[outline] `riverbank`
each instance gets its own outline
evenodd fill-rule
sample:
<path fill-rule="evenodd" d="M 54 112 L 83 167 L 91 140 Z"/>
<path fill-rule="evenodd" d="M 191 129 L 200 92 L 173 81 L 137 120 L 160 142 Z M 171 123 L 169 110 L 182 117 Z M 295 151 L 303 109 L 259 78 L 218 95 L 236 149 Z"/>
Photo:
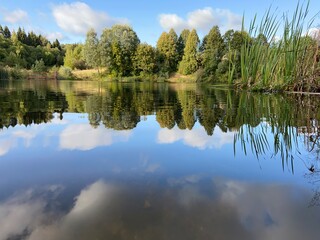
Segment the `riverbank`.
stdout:
<path fill-rule="evenodd" d="M 92 81 L 96 80 L 107 81 L 130 82 L 141 81 L 160 82 L 179 83 L 195 83 L 197 82 L 196 75 L 194 74 L 189 75 L 185 75 L 177 73 L 170 74 L 168 78 L 163 77 L 155 75 L 143 76 L 137 76 L 119 77 L 115 77 L 107 76 L 103 73 L 105 69 L 87 69 L 85 70 L 74 70 L 73 69 L 72 74 L 76 80 L 88 80 Z"/>

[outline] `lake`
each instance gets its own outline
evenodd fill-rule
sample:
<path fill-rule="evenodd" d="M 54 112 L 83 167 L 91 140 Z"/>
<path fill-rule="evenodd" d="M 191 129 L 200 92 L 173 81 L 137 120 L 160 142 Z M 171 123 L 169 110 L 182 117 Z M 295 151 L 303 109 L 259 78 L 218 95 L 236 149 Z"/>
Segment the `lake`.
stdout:
<path fill-rule="evenodd" d="M 0 239 L 56 240 L 75 239 L 221 239 L 264 240 L 268 239 L 313 240 L 319 239 L 320 207 L 320 139 L 320 96 L 284 94 L 280 95 L 251 93 L 231 90 L 224 87 L 186 84 L 115 83 L 76 81 L 1 81 L 0 89 Z"/>

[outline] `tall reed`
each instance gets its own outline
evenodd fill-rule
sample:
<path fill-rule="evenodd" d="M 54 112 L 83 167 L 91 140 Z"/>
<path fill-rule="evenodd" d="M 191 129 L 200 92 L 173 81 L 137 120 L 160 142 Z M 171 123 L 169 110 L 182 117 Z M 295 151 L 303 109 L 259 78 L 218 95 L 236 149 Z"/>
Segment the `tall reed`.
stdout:
<path fill-rule="evenodd" d="M 314 83 L 315 74 L 316 57 L 318 48 L 316 42 L 304 35 L 304 30 L 310 28 L 314 18 L 306 25 L 309 11 L 309 0 L 306 5 L 298 3 L 292 17 L 285 13 L 280 19 L 277 14 L 271 11 L 271 6 L 266 12 L 258 24 L 256 15 L 250 23 L 248 33 L 250 38 L 246 40 L 241 49 L 241 73 L 240 86 L 258 90 L 276 90 L 289 88 L 301 90 L 309 89 L 311 84 Z M 280 40 L 276 39 L 282 27 L 282 36 Z M 244 31 L 244 26 L 245 22 L 243 17 L 242 31 Z M 261 40 L 260 36 L 263 36 L 267 42 Z M 230 67 L 229 75 L 232 75 L 232 67 Z"/>

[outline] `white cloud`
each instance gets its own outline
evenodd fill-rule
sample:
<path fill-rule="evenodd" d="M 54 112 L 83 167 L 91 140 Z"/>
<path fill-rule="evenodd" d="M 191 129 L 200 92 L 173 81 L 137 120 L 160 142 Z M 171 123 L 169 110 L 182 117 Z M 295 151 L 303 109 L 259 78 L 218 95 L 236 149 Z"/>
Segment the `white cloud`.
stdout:
<path fill-rule="evenodd" d="M 47 39 L 51 41 L 51 42 L 56 40 L 57 38 L 59 41 L 64 39 L 65 38 L 63 34 L 60 32 L 54 32 L 46 34 Z"/>
<path fill-rule="evenodd" d="M 171 28 L 175 29 L 176 31 L 180 31 L 184 29 L 184 28 L 188 28 L 188 24 L 181 18 L 175 14 L 161 14 L 159 17 L 160 24 L 164 29 L 168 30 Z"/>
<path fill-rule="evenodd" d="M 111 145 L 115 142 L 123 141 L 127 141 L 131 135 L 131 131 L 128 130 L 124 131 L 116 131 L 109 129 L 107 129 L 101 126 L 95 129 L 88 124 L 76 124 L 69 126 L 61 132 L 60 137 L 60 148 L 63 149 L 76 150 L 80 150 L 84 151 L 93 149 L 100 146 L 107 146 Z"/>
<path fill-rule="evenodd" d="M 5 21 L 9 23 L 13 24 L 21 22 L 24 22 L 28 20 L 28 13 L 26 11 L 19 9 L 12 11 L 4 11 L 4 21 Z"/>
<path fill-rule="evenodd" d="M 81 35 L 85 34 L 90 28 L 94 28 L 96 31 L 100 31 L 104 28 L 112 25 L 118 23 L 128 23 L 128 20 L 124 19 L 110 17 L 107 13 L 95 10 L 85 3 L 81 2 L 74 2 L 69 4 L 65 3 L 58 5 L 53 5 L 52 12 L 56 22 L 60 28 L 67 32 Z"/>
<path fill-rule="evenodd" d="M 157 141 L 162 144 L 168 144 L 176 142 L 182 140 L 185 144 L 189 146 L 194 147 L 201 149 L 214 148 L 219 149 L 224 145 L 233 143 L 234 137 L 234 133 L 230 132 L 226 133 L 222 132 L 218 127 L 215 128 L 213 136 L 208 136 L 203 128 L 194 128 L 192 131 L 188 130 L 181 130 L 175 126 L 172 130 L 166 129 L 162 129 L 158 132 Z"/>
<path fill-rule="evenodd" d="M 206 8 L 202 9 L 196 10 L 195 11 L 188 14 L 188 20 L 187 18 L 188 25 L 192 28 L 204 30 L 208 30 L 214 25 L 220 25 L 220 20 L 215 14 L 214 10 L 211 8 Z"/>
<path fill-rule="evenodd" d="M 207 7 L 203 9 L 198 9 L 194 11 L 187 14 L 187 18 L 184 19 L 175 14 L 159 14 L 159 20 L 160 24 L 163 29 L 168 30 L 172 28 L 179 32 L 180 31 L 185 28 L 189 28 L 190 29 L 194 28 L 201 31 L 206 32 L 210 30 L 214 25 L 218 25 L 223 32 L 229 29 L 236 29 L 236 30 L 241 28 L 241 24 L 242 18 L 240 15 L 234 13 L 227 9 L 215 9 Z"/>

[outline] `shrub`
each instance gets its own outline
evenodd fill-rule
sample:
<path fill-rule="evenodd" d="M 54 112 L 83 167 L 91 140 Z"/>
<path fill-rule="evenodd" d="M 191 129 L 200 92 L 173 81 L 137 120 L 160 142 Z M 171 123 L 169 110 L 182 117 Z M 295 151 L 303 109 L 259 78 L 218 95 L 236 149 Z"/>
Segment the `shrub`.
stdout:
<path fill-rule="evenodd" d="M 32 71 L 37 72 L 46 72 L 47 68 L 45 65 L 44 61 L 42 60 L 44 59 L 39 59 L 41 60 L 36 60 L 34 64 L 32 66 Z"/>
<path fill-rule="evenodd" d="M 75 79 L 74 74 L 73 76 L 71 68 L 67 67 L 61 66 L 58 71 L 58 79 L 71 80 Z"/>

